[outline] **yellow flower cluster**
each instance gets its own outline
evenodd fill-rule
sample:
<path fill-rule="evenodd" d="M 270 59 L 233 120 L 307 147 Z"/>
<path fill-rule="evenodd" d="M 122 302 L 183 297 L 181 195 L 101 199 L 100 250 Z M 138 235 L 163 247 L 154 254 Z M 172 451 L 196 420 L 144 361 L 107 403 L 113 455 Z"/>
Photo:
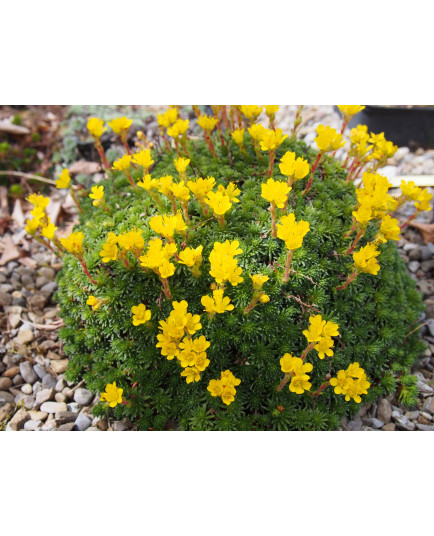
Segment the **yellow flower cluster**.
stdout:
<path fill-rule="evenodd" d="M 337 105 L 338 108 L 342 114 L 346 123 L 350 122 L 353 117 L 365 109 L 365 106 L 357 105 Z"/>
<path fill-rule="evenodd" d="M 118 170 L 119 171 L 124 172 L 130 169 L 133 156 L 126 154 L 120 158 L 115 161 L 114 161 L 112 169 Z"/>
<path fill-rule="evenodd" d="M 293 251 L 302 247 L 304 236 L 309 232 L 310 228 L 309 222 L 302 220 L 296 223 L 294 213 L 291 213 L 282 217 L 279 224 L 277 226 L 277 237 L 283 240 L 288 250 Z"/>
<path fill-rule="evenodd" d="M 56 187 L 56 188 L 61 189 L 66 189 L 70 187 L 71 179 L 70 175 L 69 170 L 65 168 L 62 171 L 59 175 L 57 180 L 55 181 Z"/>
<path fill-rule="evenodd" d="M 212 116 L 202 115 L 197 119 L 197 122 L 202 129 L 207 132 L 210 133 L 213 131 L 218 121 L 215 117 Z"/>
<path fill-rule="evenodd" d="M 108 123 L 109 126 L 115 134 L 120 135 L 128 131 L 128 130 L 132 124 L 133 121 L 123 116 L 124 117 L 117 118 L 110 121 Z"/>
<path fill-rule="evenodd" d="M 288 200 L 288 195 L 292 188 L 282 181 L 276 181 L 271 178 L 267 182 L 262 184 L 261 187 L 262 192 L 261 196 L 268 201 L 273 205 L 278 208 L 283 208 Z"/>
<path fill-rule="evenodd" d="M 96 139 L 100 139 L 102 135 L 107 129 L 104 125 L 104 121 L 98 118 L 94 117 L 89 119 L 87 123 L 87 127 L 91 135 Z"/>
<path fill-rule="evenodd" d="M 380 252 L 377 247 L 374 243 L 369 243 L 364 247 L 363 247 L 357 252 L 353 254 L 354 265 L 356 272 L 363 273 L 368 273 L 373 275 L 377 275 L 378 271 L 380 270 L 380 266 L 376 257 L 379 256 Z"/>
<path fill-rule="evenodd" d="M 321 124 L 317 128 L 317 136 L 314 141 L 316 142 L 318 148 L 321 153 L 325 153 L 335 151 L 344 146 L 346 142 L 343 139 L 342 135 L 332 128 Z"/>
<path fill-rule="evenodd" d="M 163 279 L 173 276 L 175 272 L 175 265 L 169 261 L 177 252 L 177 247 L 175 243 L 167 243 L 163 246 L 162 239 L 156 238 L 150 241 L 147 253 L 139 258 L 141 266 L 153 270 L 157 275 Z"/>
<path fill-rule="evenodd" d="M 301 157 L 297 158 L 295 152 L 288 151 L 283 156 L 279 165 L 280 170 L 283 175 L 287 177 L 288 184 L 291 185 L 296 181 L 300 180 L 304 178 L 309 174 L 310 168 L 309 162 Z"/>
<path fill-rule="evenodd" d="M 200 268 L 202 261 L 202 254 L 203 246 L 201 245 L 195 248 L 186 247 L 179 255 L 179 264 L 183 264 L 187 266 L 191 271 L 193 276 L 197 278 L 201 276 Z"/>
<path fill-rule="evenodd" d="M 102 299 L 96 297 L 91 295 L 86 302 L 86 304 L 91 306 L 94 311 L 97 311 L 101 306 L 104 302 Z"/>
<path fill-rule="evenodd" d="M 346 401 L 354 400 L 355 402 L 360 403 L 362 394 L 367 394 L 370 384 L 367 379 L 364 369 L 361 368 L 358 362 L 354 362 L 345 370 L 340 370 L 336 377 L 330 379 L 330 383 L 334 388 L 334 392 L 339 395 L 340 394 L 344 395 Z"/>
<path fill-rule="evenodd" d="M 263 106 L 253 105 L 242 105 L 241 104 L 240 109 L 243 115 L 250 121 L 254 123 L 255 123 L 262 112 L 263 108 Z"/>
<path fill-rule="evenodd" d="M 216 380 L 214 379 L 209 382 L 207 389 L 213 397 L 221 397 L 223 403 L 229 406 L 235 399 L 236 391 L 235 387 L 241 384 L 241 379 L 236 378 L 230 370 L 227 370 L 223 372 L 222 371 L 220 379 Z"/>
<path fill-rule="evenodd" d="M 136 153 L 132 155 L 132 161 L 136 164 L 144 168 L 146 174 L 147 172 L 154 162 L 152 158 L 150 149 L 142 149 L 141 151 Z"/>
<path fill-rule="evenodd" d="M 244 280 L 241 276 L 242 268 L 238 266 L 237 260 L 235 256 L 243 252 L 239 247 L 239 242 L 226 240 L 224 243 L 216 242 L 215 241 L 213 249 L 210 254 L 209 259 L 211 266 L 210 274 L 222 289 L 227 281 L 234 287 Z"/>
<path fill-rule="evenodd" d="M 157 118 L 158 124 L 162 127 L 167 128 L 169 127 L 177 121 L 178 117 L 178 112 L 177 108 L 171 107 L 166 112 L 162 114 L 158 114 Z"/>
<path fill-rule="evenodd" d="M 40 235 L 51 241 L 54 237 L 57 227 L 52 222 L 46 212 L 46 209 L 50 200 L 42 195 L 32 194 L 26 199 L 34 207 L 30 214 L 34 217 L 26 221 L 26 232 L 33 236 L 35 236 L 39 228 Z"/>
<path fill-rule="evenodd" d="M 271 130 L 273 129 L 265 129 L 261 136 L 259 140 L 261 149 L 262 151 L 275 152 L 278 148 L 289 135 L 283 135 L 282 129 Z"/>
<path fill-rule="evenodd" d="M 417 211 L 429 211 L 431 208 L 430 200 L 431 202 L 433 196 L 429 192 L 427 188 L 421 189 L 423 188 L 416 187 L 414 181 L 407 182 L 402 180 L 400 186 L 402 195 L 400 200 L 414 201 Z"/>
<path fill-rule="evenodd" d="M 158 215 L 151 218 L 149 222 L 149 225 L 154 232 L 159 235 L 166 239 L 167 241 L 172 242 L 174 241 L 174 237 L 175 231 L 180 234 L 185 234 L 184 231 L 186 231 L 187 227 L 182 217 L 182 214 L 178 212 L 176 215 Z"/>
<path fill-rule="evenodd" d="M 189 127 L 189 120 L 186 120 L 178 119 L 173 125 L 167 128 L 167 134 L 171 137 L 177 139 L 185 135 Z"/>
<path fill-rule="evenodd" d="M 168 318 L 164 321 L 159 322 L 162 333 L 157 336 L 158 341 L 156 347 L 161 349 L 161 354 L 169 360 L 173 360 L 176 357 L 179 363 L 184 369 L 181 373 L 181 376 L 186 378 L 186 383 L 198 382 L 201 378 L 200 373 L 204 371 L 208 366 L 210 361 L 207 357 L 206 351 L 210 344 L 203 335 L 193 340 L 192 336 L 202 328 L 199 315 L 193 315 L 187 312 L 188 304 L 185 300 L 178 302 L 172 302 L 173 309 Z"/>
<path fill-rule="evenodd" d="M 297 394 L 302 394 L 306 391 L 309 391 L 312 385 L 309 381 L 311 377 L 307 374 L 313 370 L 313 365 L 309 363 L 304 363 L 302 359 L 287 353 L 280 359 L 281 370 L 292 379 L 289 388 L 290 391 Z"/>
<path fill-rule="evenodd" d="M 269 296 L 264 292 L 262 290 L 263 285 L 269 280 L 268 276 L 261 274 L 257 274 L 248 276 L 252 279 L 254 293 L 252 299 L 247 307 L 244 312 L 247 314 L 259 303 L 264 304 L 269 302 L 270 300 Z"/>
<path fill-rule="evenodd" d="M 104 196 L 104 186 L 100 185 L 102 186 L 93 186 L 91 189 L 91 193 L 89 194 L 89 198 L 93 199 L 93 204 L 96 208 L 97 207 L 103 202 Z"/>
<path fill-rule="evenodd" d="M 304 330 L 303 334 L 306 338 L 309 344 L 318 352 L 318 356 L 321 360 L 325 358 L 325 356 L 332 357 L 334 353 L 331 348 L 333 348 L 334 344 L 332 337 L 335 337 L 339 335 L 339 326 L 335 323 L 329 321 L 323 320 L 321 315 L 316 315 L 309 318 L 310 325 L 308 330 Z"/>
<path fill-rule="evenodd" d="M 73 232 L 68 237 L 60 239 L 60 242 L 65 249 L 70 253 L 79 258 L 82 258 L 83 254 L 83 246 L 84 234 L 81 232 Z"/>

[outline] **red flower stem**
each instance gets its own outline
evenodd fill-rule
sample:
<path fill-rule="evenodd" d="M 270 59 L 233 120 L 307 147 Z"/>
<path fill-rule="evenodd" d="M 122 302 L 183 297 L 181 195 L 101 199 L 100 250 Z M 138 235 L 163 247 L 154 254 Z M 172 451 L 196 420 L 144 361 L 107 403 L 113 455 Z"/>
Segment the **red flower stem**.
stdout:
<path fill-rule="evenodd" d="M 285 374 L 284 378 L 281 382 L 277 388 L 277 391 L 280 392 L 287 384 L 291 379 L 293 374 L 292 373 L 288 373 L 286 374 Z"/>
<path fill-rule="evenodd" d="M 229 126 L 229 122 L 227 114 L 227 110 L 226 105 L 222 105 L 221 112 L 222 119 L 225 129 L 228 129 L 230 125 Z"/>
<path fill-rule="evenodd" d="M 294 252 L 292 251 L 294 250 L 289 250 L 288 253 L 285 268 L 285 272 L 283 282 L 285 283 L 288 281 L 290 273 L 290 268 Z"/>
<path fill-rule="evenodd" d="M 258 298 L 253 298 L 246 309 L 244 310 L 244 314 L 249 314 L 252 309 L 258 304 Z"/>
<path fill-rule="evenodd" d="M 217 157 L 215 150 L 214 145 L 211 138 L 209 133 L 206 131 L 204 131 L 204 134 L 206 142 L 210 151 L 214 158 L 218 158 Z"/>
<path fill-rule="evenodd" d="M 93 284 L 98 285 L 98 284 L 93 278 L 89 272 L 89 271 L 85 262 L 83 258 L 78 258 L 79 261 L 82 266 L 84 272 L 86 276 L 90 279 Z"/>
<path fill-rule="evenodd" d="M 357 245 L 359 241 L 364 235 L 366 231 L 366 229 L 360 229 L 357 233 L 354 241 L 351 247 L 348 249 L 347 254 L 347 255 L 351 255 L 354 251 L 354 250 Z"/>
<path fill-rule="evenodd" d="M 353 160 L 351 165 L 348 171 L 348 175 L 346 181 L 346 182 L 350 182 L 351 179 L 352 181 L 352 175 L 354 171 L 359 165 L 360 162 L 358 158 L 356 156 Z"/>
<path fill-rule="evenodd" d="M 275 155 L 275 151 L 273 150 L 269 152 L 269 158 L 270 160 L 268 173 L 268 177 L 271 178 L 274 169 Z"/>
<path fill-rule="evenodd" d="M 169 300 L 172 298 L 167 278 L 161 278 L 163 286 L 163 291 L 168 300 Z"/>
<path fill-rule="evenodd" d="M 121 140 L 126 150 L 128 155 L 132 155 L 131 154 L 130 148 L 127 142 L 127 133 L 125 132 L 120 135 Z"/>
<path fill-rule="evenodd" d="M 317 157 L 313 165 L 311 170 L 311 174 L 305 191 L 304 191 L 302 195 L 307 195 L 311 187 L 313 180 L 315 172 L 319 165 L 323 155 L 323 153 L 319 152 L 321 153 L 318 153 Z"/>
<path fill-rule="evenodd" d="M 417 209 L 416 211 L 405 223 L 400 226 L 400 229 L 402 229 L 406 227 L 411 221 L 415 219 L 419 212 Z"/>
<path fill-rule="evenodd" d="M 357 272 L 354 270 L 348 277 L 346 281 L 343 285 L 336 287 L 336 290 L 342 290 L 346 289 L 349 285 L 350 284 L 354 281 L 357 276 Z"/>
<path fill-rule="evenodd" d="M 80 203 L 77 198 L 77 197 L 73 188 L 70 189 L 71 193 L 71 196 L 73 199 L 80 213 L 83 213 L 83 211 Z"/>
<path fill-rule="evenodd" d="M 110 165 L 105 154 L 105 152 L 100 139 L 96 139 L 95 142 L 95 146 L 102 162 L 104 168 L 108 171 L 110 171 Z"/>
<path fill-rule="evenodd" d="M 133 179 L 129 170 L 128 168 L 126 171 L 127 180 L 128 179 L 134 190 L 137 190 L 137 187 Z"/>
<path fill-rule="evenodd" d="M 315 342 L 311 342 L 306 348 L 300 357 L 303 361 L 304 361 L 310 351 L 316 346 L 317 342 L 313 341 Z"/>
<path fill-rule="evenodd" d="M 273 238 L 277 238 L 276 216 L 276 205 L 272 202 L 270 206 L 270 209 L 272 221 L 272 236 Z"/>

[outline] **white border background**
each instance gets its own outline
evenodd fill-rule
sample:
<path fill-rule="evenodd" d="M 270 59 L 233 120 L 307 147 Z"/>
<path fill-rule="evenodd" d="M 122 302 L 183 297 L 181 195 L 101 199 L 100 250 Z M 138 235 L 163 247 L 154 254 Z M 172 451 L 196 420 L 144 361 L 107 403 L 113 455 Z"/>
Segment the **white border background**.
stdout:
<path fill-rule="evenodd" d="M 42 1 L 3 2 L 0 25 L 0 104 L 46 104 L 214 102 L 322 102 L 404 103 L 427 104 L 433 96 L 431 18 L 428 2 L 374 1 L 283 2 L 279 1 L 162 2 Z M 124 434 L 1 434 L 0 498 L 3 533 L 60 535 L 101 533 L 161 535 L 180 533 L 215 535 L 292 533 L 299 530 L 306 534 L 349 533 L 353 536 L 384 533 L 393 534 L 424 533 L 433 524 L 429 517 L 432 507 L 432 434 L 242 433 L 150 433 Z"/>

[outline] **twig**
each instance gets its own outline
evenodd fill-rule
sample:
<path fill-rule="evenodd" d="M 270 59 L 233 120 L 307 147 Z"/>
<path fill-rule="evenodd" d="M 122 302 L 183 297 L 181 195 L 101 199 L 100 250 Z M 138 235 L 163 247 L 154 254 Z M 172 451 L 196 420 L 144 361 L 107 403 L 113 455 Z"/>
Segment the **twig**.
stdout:
<path fill-rule="evenodd" d="M 314 281 L 313 280 L 312 278 L 301 273 L 292 269 L 291 268 L 290 273 L 294 273 L 303 277 L 307 279 L 313 284 L 317 286 L 321 286 L 319 284 Z"/>
<path fill-rule="evenodd" d="M 317 312 L 321 312 L 321 309 L 318 309 L 316 304 L 312 304 L 312 305 L 304 303 L 300 298 L 299 296 L 289 295 L 291 294 L 285 294 L 286 297 L 290 299 L 292 298 L 293 299 L 302 306 L 303 312 L 304 315 L 304 309 L 307 308 L 308 310 L 312 310 Z"/>
<path fill-rule="evenodd" d="M 0 171 L 0 175 L 8 175 L 15 176 L 31 180 L 34 180 L 54 185 L 57 183 L 54 180 L 48 179 L 41 177 L 32 174 L 14 171 Z"/>
<path fill-rule="evenodd" d="M 46 325 L 38 324 L 27 321 L 21 318 L 20 319 L 23 323 L 27 323 L 40 330 L 53 331 L 60 328 L 65 326 L 64 322 L 60 319 L 54 323 Z"/>

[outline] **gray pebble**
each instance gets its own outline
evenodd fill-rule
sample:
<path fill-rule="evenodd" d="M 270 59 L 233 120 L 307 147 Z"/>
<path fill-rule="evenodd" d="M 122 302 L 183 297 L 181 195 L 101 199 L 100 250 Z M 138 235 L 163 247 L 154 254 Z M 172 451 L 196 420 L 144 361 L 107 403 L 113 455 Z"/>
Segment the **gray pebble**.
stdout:
<path fill-rule="evenodd" d="M 54 390 L 52 388 L 50 389 L 46 389 L 39 391 L 36 395 L 35 407 L 38 407 L 42 405 L 42 404 L 51 400 L 54 394 Z"/>
<path fill-rule="evenodd" d="M 35 431 L 42 427 L 42 425 L 41 421 L 38 421 L 30 420 L 24 423 L 24 430 L 31 431 Z"/>
<path fill-rule="evenodd" d="M 364 421 L 365 424 L 370 427 L 374 429 L 378 429 L 383 427 L 385 423 L 382 421 L 376 418 L 365 418 Z"/>
<path fill-rule="evenodd" d="M 59 426 L 57 429 L 57 431 L 74 431 L 75 423 L 73 422 L 69 422 Z"/>
<path fill-rule="evenodd" d="M 41 405 L 40 410 L 50 414 L 62 411 L 67 411 L 67 407 L 65 403 L 61 403 L 57 402 L 47 401 Z"/>
<path fill-rule="evenodd" d="M 86 406 L 90 404 L 94 397 L 94 394 L 86 389 L 80 388 L 75 391 L 74 396 L 74 401 L 81 405 Z"/>
<path fill-rule="evenodd" d="M 0 402 L 7 403 L 13 403 L 15 398 L 13 394 L 7 391 L 0 391 Z"/>
<path fill-rule="evenodd" d="M 391 421 L 392 413 L 392 409 L 390 403 L 385 399 L 380 399 L 378 402 L 377 414 L 377 418 L 385 424 L 387 424 Z"/>
<path fill-rule="evenodd" d="M 26 395 L 31 395 L 33 392 L 33 388 L 31 384 L 27 383 L 21 387 L 21 391 Z"/>
<path fill-rule="evenodd" d="M 46 373 L 44 377 L 42 379 L 42 388 L 44 389 L 48 389 L 55 388 L 55 387 L 57 383 L 55 378 L 48 373 Z"/>
<path fill-rule="evenodd" d="M 29 362 L 25 361 L 26 362 L 22 362 L 19 366 L 20 370 L 20 373 L 25 382 L 31 384 L 35 383 L 38 379 L 37 375 L 33 369 L 32 365 Z"/>
<path fill-rule="evenodd" d="M 75 421 L 75 425 L 79 431 L 84 431 L 91 426 L 91 419 L 90 419 L 82 413 L 80 413 L 77 417 Z"/>
<path fill-rule="evenodd" d="M 39 364 L 35 364 L 33 367 L 34 370 L 40 379 L 42 380 L 43 378 L 47 373 L 47 372 L 43 366 Z"/>
<path fill-rule="evenodd" d="M 44 285 L 40 289 L 42 292 L 53 293 L 57 290 L 57 284 L 54 282 L 49 282 Z"/>
<path fill-rule="evenodd" d="M 421 264 L 417 261 L 410 261 L 407 266 L 410 271 L 414 273 L 419 269 L 420 265 Z"/>

